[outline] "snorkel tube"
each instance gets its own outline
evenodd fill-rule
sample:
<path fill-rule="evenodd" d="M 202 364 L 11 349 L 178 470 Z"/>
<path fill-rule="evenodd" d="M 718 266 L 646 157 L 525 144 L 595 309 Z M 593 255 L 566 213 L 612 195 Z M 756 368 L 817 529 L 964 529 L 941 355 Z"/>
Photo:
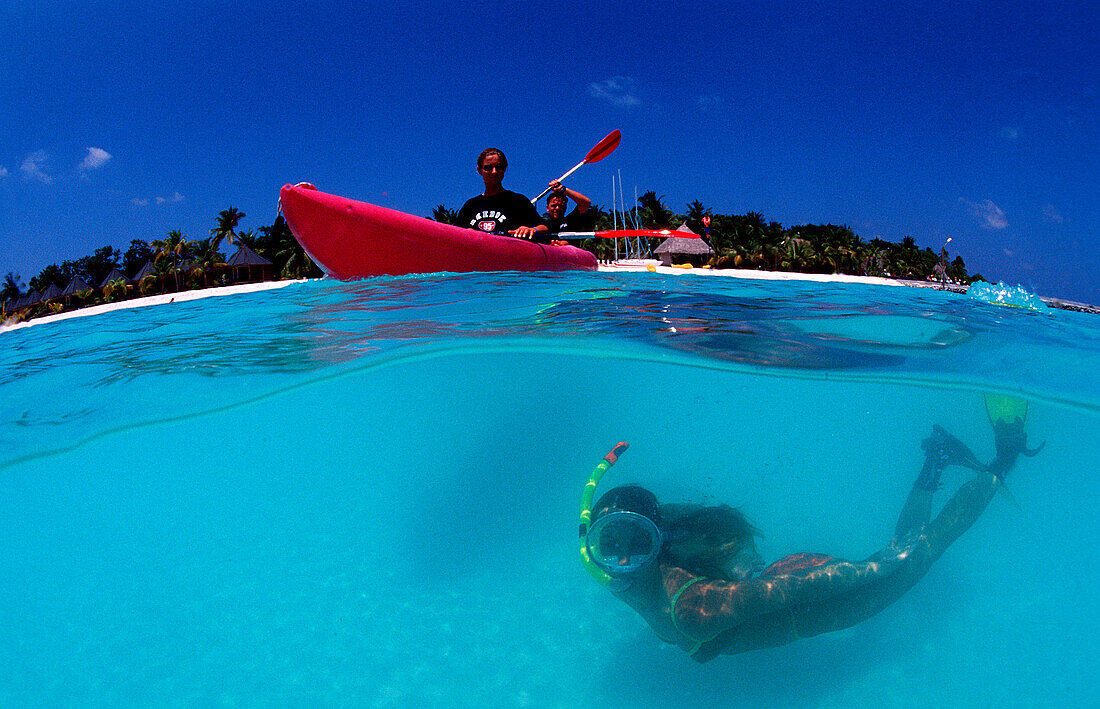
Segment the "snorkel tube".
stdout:
<path fill-rule="evenodd" d="M 589 553 L 587 543 L 587 535 L 592 522 L 592 508 L 595 491 L 602 477 L 618 458 L 630 445 L 626 442 L 619 442 L 600 462 L 593 471 L 583 490 L 579 530 L 581 561 L 586 570 L 603 586 L 609 586 L 616 580 L 600 568 L 592 559 Z"/>

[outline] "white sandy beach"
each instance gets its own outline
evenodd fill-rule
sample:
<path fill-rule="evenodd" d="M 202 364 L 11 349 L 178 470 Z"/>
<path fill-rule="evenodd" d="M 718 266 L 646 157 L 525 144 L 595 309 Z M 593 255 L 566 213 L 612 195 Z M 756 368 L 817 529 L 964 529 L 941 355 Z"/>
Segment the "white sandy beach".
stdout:
<path fill-rule="evenodd" d="M 663 266 L 655 260 L 621 260 L 608 264 L 599 264 L 599 272 L 617 273 L 624 272 L 652 272 L 664 275 L 691 275 L 713 277 L 725 277 L 751 280 L 856 283 L 896 287 L 909 287 L 916 284 L 888 278 L 835 274 L 816 274 L 764 271 L 748 269 L 724 269 L 690 268 Z M 168 304 L 238 294 L 278 289 L 306 280 L 278 281 L 203 289 L 165 294 L 94 306 L 50 316 L 41 317 L 11 325 L 0 326 L 0 333 L 74 318 L 85 317 L 126 309 Z M 1080 305 L 1080 309 L 1095 310 L 1090 306 Z M 1051 303 L 1062 307 L 1061 302 Z M 929 283 L 929 288 L 938 285 Z"/>
<path fill-rule="evenodd" d="M 287 280 L 211 288 L 157 295 L 118 302 L 93 306 L 59 314 L 37 318 L 12 325 L 0 325 L 0 333 L 38 325 L 57 322 L 74 318 L 86 317 L 121 310 L 189 301 L 213 297 L 221 297 L 244 293 L 278 289 L 296 283 L 300 283 L 304 280 Z"/>

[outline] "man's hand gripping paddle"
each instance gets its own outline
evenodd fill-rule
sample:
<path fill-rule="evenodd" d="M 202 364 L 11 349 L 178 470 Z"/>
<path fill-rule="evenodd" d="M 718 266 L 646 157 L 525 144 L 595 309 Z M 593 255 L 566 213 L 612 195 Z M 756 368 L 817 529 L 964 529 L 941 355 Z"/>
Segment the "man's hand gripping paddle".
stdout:
<path fill-rule="evenodd" d="M 618 146 L 621 139 L 621 132 L 617 129 L 610 133 L 590 150 L 583 160 L 559 178 L 557 181 L 561 182 L 585 164 L 599 161 L 611 154 Z M 551 190 L 548 187 L 536 197 L 531 200 L 532 204 L 536 203 Z"/>

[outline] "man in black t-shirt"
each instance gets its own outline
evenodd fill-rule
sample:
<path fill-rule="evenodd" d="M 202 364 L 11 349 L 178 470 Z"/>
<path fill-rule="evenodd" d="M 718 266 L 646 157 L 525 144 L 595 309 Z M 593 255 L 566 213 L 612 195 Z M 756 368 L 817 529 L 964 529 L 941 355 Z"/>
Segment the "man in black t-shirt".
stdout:
<path fill-rule="evenodd" d="M 552 191 L 547 200 L 547 214 L 546 223 L 550 233 L 567 232 L 581 232 L 594 231 L 595 215 L 589 208 L 591 201 L 588 197 L 574 190 L 565 187 L 561 182 L 555 180 L 548 183 Z M 567 205 L 570 198 L 576 203 L 576 207 L 566 216 Z"/>
<path fill-rule="evenodd" d="M 458 212 L 457 225 L 487 232 L 504 232 L 520 238 L 531 239 L 547 232 L 547 227 L 530 201 L 522 195 L 502 188 L 502 182 L 508 161 L 500 149 L 488 148 L 478 156 L 477 168 L 485 186 L 484 193 L 468 200 Z"/>

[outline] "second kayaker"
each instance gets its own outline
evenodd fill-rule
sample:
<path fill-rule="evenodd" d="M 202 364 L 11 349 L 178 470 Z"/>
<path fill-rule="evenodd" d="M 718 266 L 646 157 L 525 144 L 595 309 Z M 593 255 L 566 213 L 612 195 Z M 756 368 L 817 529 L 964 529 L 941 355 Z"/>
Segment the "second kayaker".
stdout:
<path fill-rule="evenodd" d="M 459 211 L 457 217 L 457 225 L 487 232 L 507 233 L 520 238 L 531 239 L 549 230 L 528 198 L 518 193 L 503 189 L 502 182 L 508 163 L 503 151 L 495 148 L 490 148 L 481 152 L 477 161 L 477 170 L 484 183 L 484 193 L 468 200 Z"/>
<path fill-rule="evenodd" d="M 547 200 L 546 224 L 551 233 L 566 232 L 587 232 L 594 230 L 595 214 L 590 209 L 591 200 L 583 194 L 566 187 L 558 179 L 548 183 L 552 191 Z M 566 214 L 569 199 L 573 200 L 576 205 L 572 211 Z M 565 244 L 565 241 L 553 241 L 549 243 Z"/>

